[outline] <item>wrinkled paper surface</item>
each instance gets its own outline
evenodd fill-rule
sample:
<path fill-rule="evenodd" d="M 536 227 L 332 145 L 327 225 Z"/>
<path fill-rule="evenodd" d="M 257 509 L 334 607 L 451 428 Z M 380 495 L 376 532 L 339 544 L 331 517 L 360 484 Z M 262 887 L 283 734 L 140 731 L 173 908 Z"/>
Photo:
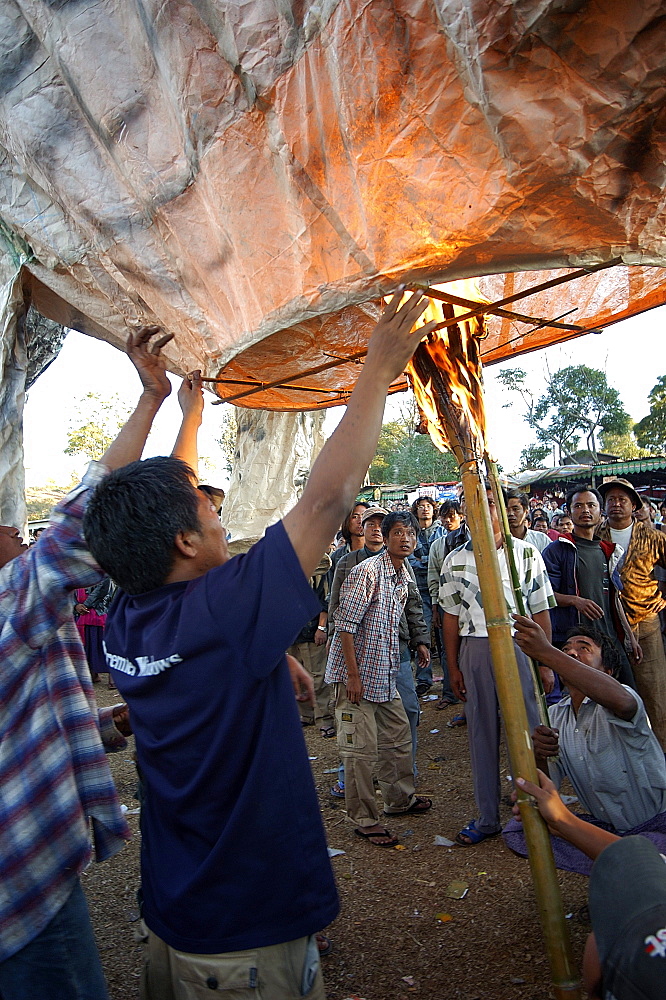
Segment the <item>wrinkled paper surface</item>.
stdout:
<path fill-rule="evenodd" d="M 334 363 L 335 367 L 238 400 L 239 405 L 297 410 L 339 403 L 354 384 L 359 366 L 337 362 L 363 351 L 384 294 L 409 275 L 446 282 L 476 276 L 480 300 L 495 301 L 552 277 L 552 272 L 617 259 L 621 265 L 514 303 L 515 311 L 543 320 L 569 312 L 566 322 L 588 330 L 666 302 L 665 124 L 663 74 L 666 28 L 663 4 L 647 0 L 610 4 L 553 0 L 323 0 L 295 4 L 250 0 L 129 4 L 119 0 L 54 4 L 45 0 L 0 0 L 0 246 L 27 245 L 20 262 L 22 282 L 36 308 L 51 319 L 120 346 L 132 322 L 158 323 L 177 335 L 166 351 L 170 368 L 181 373 L 200 367 L 209 378 L 223 371 L 222 397 Z M 483 360 L 485 364 L 577 334 L 491 316 Z"/>

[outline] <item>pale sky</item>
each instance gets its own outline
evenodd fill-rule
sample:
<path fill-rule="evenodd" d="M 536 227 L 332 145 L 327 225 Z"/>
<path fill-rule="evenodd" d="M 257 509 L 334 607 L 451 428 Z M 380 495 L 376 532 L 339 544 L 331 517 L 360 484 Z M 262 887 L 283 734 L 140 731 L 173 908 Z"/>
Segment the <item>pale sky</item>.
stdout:
<path fill-rule="evenodd" d="M 613 326 L 599 335 L 587 335 L 562 346 L 545 349 L 485 369 L 485 382 L 489 447 L 506 472 L 514 471 L 521 449 L 535 437 L 523 419 L 518 401 L 509 409 L 502 408 L 509 398 L 495 377 L 503 367 L 521 367 L 527 371 L 535 393 L 543 386 L 546 363 L 552 372 L 569 365 L 583 364 L 605 370 L 610 384 L 618 389 L 628 412 L 636 422 L 648 413 L 647 396 L 661 374 L 666 374 L 666 359 L 663 349 L 662 323 L 666 320 L 666 306 Z M 85 466 L 85 459 L 64 456 L 68 424 L 76 416 L 77 402 L 91 391 L 106 399 L 115 394 L 132 406 L 139 396 L 139 378 L 123 353 L 102 342 L 73 331 L 68 334 L 60 354 L 29 391 L 24 414 L 24 442 L 27 486 L 41 486 L 50 481 L 63 486 Z M 218 449 L 215 444 L 225 407 L 212 405 L 213 396 L 205 392 L 204 420 L 200 440 L 200 454 L 212 461 L 200 469 L 200 479 L 224 487 L 228 481 L 225 472 L 214 464 Z M 144 455 L 169 454 L 181 419 L 175 389 L 159 413 Z M 328 411 L 325 428 L 330 433 L 343 413 L 341 406 Z M 390 419 L 403 394 L 388 400 L 385 419 Z"/>

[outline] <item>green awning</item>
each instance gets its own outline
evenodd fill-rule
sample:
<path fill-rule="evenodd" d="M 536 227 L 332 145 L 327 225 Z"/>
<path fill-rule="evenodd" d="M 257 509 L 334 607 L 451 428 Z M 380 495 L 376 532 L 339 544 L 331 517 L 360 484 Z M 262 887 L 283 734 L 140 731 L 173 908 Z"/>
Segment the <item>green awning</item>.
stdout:
<path fill-rule="evenodd" d="M 594 467 L 594 477 L 625 476 L 638 473 L 662 470 L 666 470 L 666 457 L 660 456 L 650 458 L 643 458 L 619 462 L 601 464 Z"/>

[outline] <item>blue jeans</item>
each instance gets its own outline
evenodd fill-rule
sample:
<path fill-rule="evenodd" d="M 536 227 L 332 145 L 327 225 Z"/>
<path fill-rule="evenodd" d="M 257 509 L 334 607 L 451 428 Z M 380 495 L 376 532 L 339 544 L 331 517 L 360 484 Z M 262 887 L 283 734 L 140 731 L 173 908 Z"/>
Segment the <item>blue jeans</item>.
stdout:
<path fill-rule="evenodd" d="M 416 752 L 418 739 L 417 734 L 417 727 L 419 723 L 420 709 L 412 671 L 411 654 L 407 643 L 400 642 L 400 650 L 401 656 L 400 667 L 396 679 L 396 686 L 404 707 L 409 723 L 412 741 L 412 759 L 414 767 L 414 774 L 416 774 Z"/>
<path fill-rule="evenodd" d="M 432 618 L 432 604 L 429 596 L 421 594 L 423 613 L 428 634 L 431 634 Z M 430 662 L 427 667 L 419 668 L 416 673 L 416 682 L 427 684 L 431 686 L 433 682 L 433 674 Z"/>
<path fill-rule="evenodd" d="M 84 894 L 78 878 L 69 898 L 40 934 L 15 954 L 0 964 L 0 995 L 3 1000 L 95 1000 L 109 1000 Z"/>

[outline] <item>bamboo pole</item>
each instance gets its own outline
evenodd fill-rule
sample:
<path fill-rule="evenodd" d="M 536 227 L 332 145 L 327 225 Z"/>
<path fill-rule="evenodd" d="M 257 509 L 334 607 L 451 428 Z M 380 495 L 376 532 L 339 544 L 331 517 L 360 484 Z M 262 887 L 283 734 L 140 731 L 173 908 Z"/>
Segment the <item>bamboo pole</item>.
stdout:
<path fill-rule="evenodd" d="M 474 442 L 468 440 L 462 423 L 451 404 L 445 377 L 436 366 L 425 345 L 421 343 L 414 354 L 412 366 L 422 385 L 429 384 L 438 404 L 439 417 L 460 467 L 466 506 L 466 516 L 471 535 L 486 622 L 498 698 L 505 726 L 512 774 L 539 784 L 512 636 L 511 621 L 504 592 L 488 501 Z M 551 971 L 553 993 L 557 1000 L 580 1000 L 580 983 L 573 964 L 568 933 L 549 834 L 532 798 L 518 789 L 518 802 L 526 840 L 537 905 Z"/>
<path fill-rule="evenodd" d="M 495 461 L 486 453 L 485 460 L 486 468 L 501 526 L 504 538 L 504 548 L 511 577 L 514 596 L 518 613 L 522 615 L 526 614 L 522 590 L 516 566 L 513 538 L 510 529 L 505 502 L 499 477 L 499 473 Z M 538 667 L 531 657 L 526 657 L 530 666 L 541 724 L 545 726 L 550 726 L 546 697 Z"/>

